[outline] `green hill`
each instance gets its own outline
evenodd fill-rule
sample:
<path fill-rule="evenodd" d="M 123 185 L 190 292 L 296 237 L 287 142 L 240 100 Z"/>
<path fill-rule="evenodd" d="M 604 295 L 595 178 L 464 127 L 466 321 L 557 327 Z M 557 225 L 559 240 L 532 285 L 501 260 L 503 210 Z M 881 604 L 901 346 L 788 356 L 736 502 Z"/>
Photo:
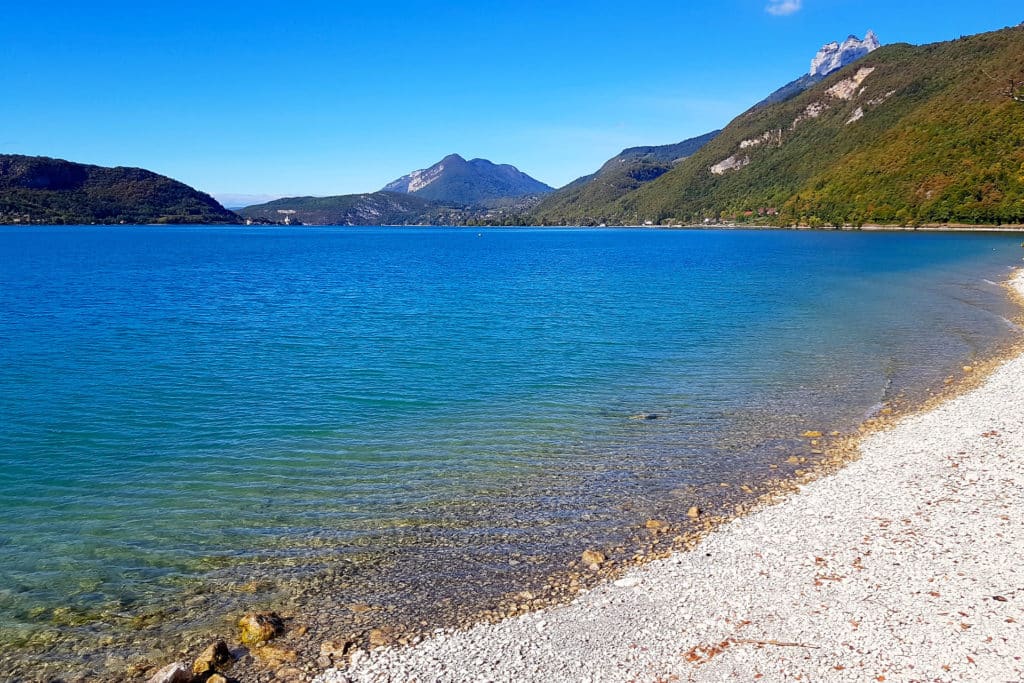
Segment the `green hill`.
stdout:
<path fill-rule="evenodd" d="M 536 221 L 581 224 L 594 224 L 598 222 L 590 213 L 590 208 L 611 203 L 666 173 L 682 160 L 692 155 L 713 139 L 720 131 L 713 132 L 672 145 L 637 147 L 625 149 L 618 155 L 607 161 L 596 173 L 582 177 L 544 198 L 531 213 Z"/>
<path fill-rule="evenodd" d="M 0 223 L 71 224 L 94 223 L 239 223 L 238 216 L 224 208 L 211 197 L 175 180 L 142 169 L 121 167 L 112 168 L 81 164 L 53 158 L 15 155 L 0 155 Z"/>
<path fill-rule="evenodd" d="M 720 218 L 785 225 L 965 223 L 978 224 L 1024 223 L 1024 103 L 1011 98 L 1007 82 L 1024 80 L 1024 28 L 1017 27 L 925 46 L 892 45 L 881 48 L 788 101 L 754 109 L 735 119 L 718 137 L 670 171 L 617 199 L 577 206 L 575 222 L 640 223 L 691 223 Z"/>
<path fill-rule="evenodd" d="M 462 210 L 409 194 L 379 191 L 375 193 L 321 197 L 300 197 L 279 199 L 268 203 L 247 207 L 238 211 L 239 215 L 255 221 L 281 223 L 286 219 L 292 224 L 317 225 L 349 225 L 460 224 L 466 220 Z"/>

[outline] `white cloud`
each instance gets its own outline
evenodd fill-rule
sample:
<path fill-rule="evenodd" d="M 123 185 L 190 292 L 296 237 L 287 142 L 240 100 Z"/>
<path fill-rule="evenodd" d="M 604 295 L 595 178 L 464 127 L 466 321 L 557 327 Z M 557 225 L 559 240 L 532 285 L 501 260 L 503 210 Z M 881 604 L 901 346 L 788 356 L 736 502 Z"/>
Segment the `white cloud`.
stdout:
<path fill-rule="evenodd" d="M 766 10 L 768 13 L 777 16 L 785 16 L 793 14 L 799 11 L 802 7 L 802 0 L 769 0 Z"/>

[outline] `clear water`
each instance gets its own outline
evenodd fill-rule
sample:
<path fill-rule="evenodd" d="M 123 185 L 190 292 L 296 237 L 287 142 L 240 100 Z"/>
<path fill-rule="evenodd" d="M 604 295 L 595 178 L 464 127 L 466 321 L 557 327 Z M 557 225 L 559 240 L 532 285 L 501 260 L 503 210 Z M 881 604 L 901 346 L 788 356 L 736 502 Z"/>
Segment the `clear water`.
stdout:
<path fill-rule="evenodd" d="M 115 623 L 205 584 L 313 571 L 352 558 L 421 586 L 420 599 L 440 574 L 457 583 L 477 575 L 508 582 L 530 558 L 572 555 L 722 481 L 755 481 L 800 446 L 794 437 L 806 428 L 850 429 L 888 398 L 933 387 L 965 360 L 989 353 L 1012 335 L 1011 306 L 997 284 L 1024 255 L 1020 235 L 706 231 L 75 227 L 0 230 L 0 643 L 33 642 L 40 632 L 85 630 L 98 638 Z"/>

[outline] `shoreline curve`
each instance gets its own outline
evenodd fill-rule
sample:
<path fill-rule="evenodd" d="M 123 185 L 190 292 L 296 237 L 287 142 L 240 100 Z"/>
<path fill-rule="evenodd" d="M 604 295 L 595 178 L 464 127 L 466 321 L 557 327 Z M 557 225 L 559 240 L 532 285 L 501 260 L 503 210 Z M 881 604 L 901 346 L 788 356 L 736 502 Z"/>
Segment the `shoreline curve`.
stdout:
<path fill-rule="evenodd" d="M 743 679 L 778 680 L 1024 680 L 1024 653 L 1015 647 L 1024 639 L 1024 569 L 1013 552 L 1024 547 L 1024 370 L 1024 350 L 1018 342 L 1010 354 L 969 372 L 970 379 L 915 412 L 870 426 L 834 459 L 835 467 L 802 480 L 794 492 L 716 527 L 697 546 L 627 570 L 618 578 L 581 593 L 570 603 L 455 632 L 441 632 L 412 647 L 358 651 L 348 669 L 328 669 L 316 682 L 542 680 L 548 681 L 705 680 Z M 1024 302 L 1024 270 L 1017 270 L 1007 285 L 1017 299 Z"/>

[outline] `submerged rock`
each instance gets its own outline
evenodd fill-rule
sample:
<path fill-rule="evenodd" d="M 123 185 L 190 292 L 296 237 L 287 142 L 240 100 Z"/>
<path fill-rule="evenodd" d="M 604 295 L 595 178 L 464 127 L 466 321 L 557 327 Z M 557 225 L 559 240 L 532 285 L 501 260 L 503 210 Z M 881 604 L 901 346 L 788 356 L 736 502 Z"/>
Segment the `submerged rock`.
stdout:
<path fill-rule="evenodd" d="M 694 519 L 698 518 L 701 513 L 700 509 L 696 506 L 691 506 L 687 512 L 687 517 Z"/>
<path fill-rule="evenodd" d="M 272 613 L 255 613 L 247 614 L 238 621 L 241 642 L 246 645 L 258 645 L 266 642 L 283 633 L 284 629 L 284 622 L 278 614 Z"/>

